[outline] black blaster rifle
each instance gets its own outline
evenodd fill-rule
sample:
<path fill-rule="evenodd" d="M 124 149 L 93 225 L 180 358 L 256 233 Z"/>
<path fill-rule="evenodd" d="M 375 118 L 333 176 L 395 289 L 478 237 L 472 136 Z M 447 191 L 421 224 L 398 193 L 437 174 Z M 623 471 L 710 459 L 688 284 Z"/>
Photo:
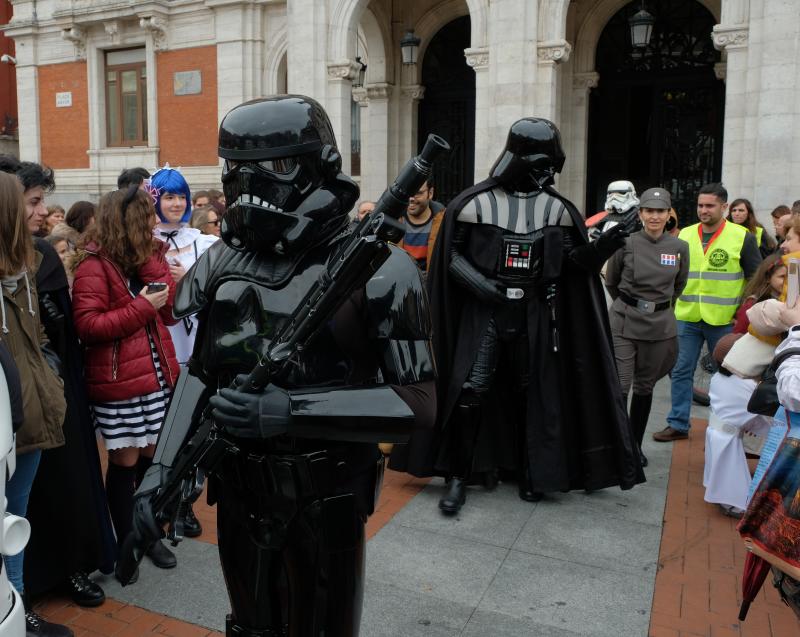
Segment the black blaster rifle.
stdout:
<path fill-rule="evenodd" d="M 318 279 L 272 341 L 268 349 L 237 390 L 258 394 L 281 374 L 294 358 L 353 293 L 364 286 L 391 254 L 387 242 L 398 242 L 405 233 L 403 225 L 397 221 L 407 208 L 409 198 L 417 192 L 430 175 L 433 161 L 450 148 L 446 141 L 430 134 L 421 152 L 407 162 L 395 181 L 381 196 L 372 212 L 364 217 L 333 253 Z M 208 405 L 203 412 L 197 430 L 182 447 L 172 468 L 161 466 L 149 471 L 137 492 L 134 510 L 133 531 L 124 539 L 116 573 L 122 583 L 129 582 L 147 549 L 163 536 L 161 525 L 169 521 L 168 537 L 174 545 L 183 538 L 179 520 L 187 502 L 199 496 L 203 481 L 197 477 L 210 474 L 224 456 L 237 451 L 236 442 L 217 427 Z M 165 421 L 169 422 L 173 406 L 179 403 L 179 392 L 192 390 L 178 386 Z"/>

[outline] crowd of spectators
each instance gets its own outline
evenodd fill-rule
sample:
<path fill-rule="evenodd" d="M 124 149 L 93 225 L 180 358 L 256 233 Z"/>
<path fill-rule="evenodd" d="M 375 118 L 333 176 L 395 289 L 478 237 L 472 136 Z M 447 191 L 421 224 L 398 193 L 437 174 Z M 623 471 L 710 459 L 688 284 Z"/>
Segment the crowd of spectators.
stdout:
<path fill-rule="evenodd" d="M 225 206 L 223 193 L 214 189 L 193 194 L 180 171 L 165 167 L 152 175 L 142 167 L 125 170 L 119 176 L 117 189 L 102 196 L 99 203 L 76 201 L 67 210 L 57 205 L 46 207 L 45 199 L 56 188 L 52 170 L 35 163 L 0 155 L 0 282 L 2 286 L 0 350 L 5 366 L 10 354 L 21 382 L 23 401 L 14 417 L 18 422 L 16 471 L 7 486 L 8 512 L 29 518 L 33 532 L 25 552 L 4 558 L 8 579 L 25 599 L 27 634 L 58 637 L 73 635 L 68 627 L 46 621 L 34 611 L 29 598 L 54 590 L 66 591 L 79 606 L 97 606 L 105 601 L 104 591 L 89 575 L 93 572 L 114 573 L 119 545 L 132 526 L 133 492 L 151 463 L 156 441 L 181 364 L 185 364 L 192 347 L 196 323 L 192 317 L 179 323 L 172 318 L 171 305 L 177 283 L 200 255 L 218 239 Z M 178 560 L 160 541 L 147 554 L 159 568 L 173 568 Z M 198 536 L 203 530 L 189 508 L 183 525 L 187 535 Z M 108 466 L 104 480 L 96 435 L 102 437 Z"/>

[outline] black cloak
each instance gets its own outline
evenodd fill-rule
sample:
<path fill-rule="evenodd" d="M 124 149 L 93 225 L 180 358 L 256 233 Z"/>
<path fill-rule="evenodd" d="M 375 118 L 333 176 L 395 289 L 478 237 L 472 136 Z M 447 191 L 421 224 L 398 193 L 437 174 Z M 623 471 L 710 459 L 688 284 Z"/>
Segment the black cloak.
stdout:
<path fill-rule="evenodd" d="M 626 490 L 644 481 L 638 450 L 630 425 L 617 375 L 604 295 L 598 274 L 580 268 L 559 252 L 563 264 L 557 282 L 556 317 L 560 351 L 552 352 L 552 327 L 546 303 L 527 303 L 528 353 L 530 382 L 526 394 L 517 396 L 517 405 L 507 404 L 515 395 L 506 393 L 501 373 L 496 377 L 489 397 L 495 407 L 506 405 L 506 410 L 485 409 L 481 434 L 476 445 L 497 444 L 496 431 L 502 427 L 499 420 L 512 421 L 523 413 L 532 490 L 540 493 L 578 489 L 594 490 L 616 485 Z M 479 302 L 448 276 L 449 257 L 456 219 L 470 198 L 500 185 L 492 177 L 464 191 L 448 206 L 433 254 L 427 280 L 432 315 L 434 352 L 438 371 L 438 414 L 436 430 L 431 434 L 415 434 L 407 448 L 394 450 L 391 466 L 419 475 L 450 475 L 450 437 L 457 436 L 459 423 L 452 413 L 473 362 L 478 344 L 492 314 L 492 306 Z M 563 201 L 572 219 L 578 245 L 588 243 L 583 219 L 573 204 L 548 187 L 547 192 Z M 514 437 L 506 435 L 502 444 L 515 444 Z M 480 464 L 481 449 L 476 450 L 476 464 Z M 505 458 L 516 456 L 505 452 Z"/>
<path fill-rule="evenodd" d="M 45 240 L 35 239 L 36 249 L 43 257 L 36 279 L 40 302 L 41 319 L 52 348 L 59 357 L 67 407 L 64 425 L 65 445 L 44 451 L 32 488 L 26 517 L 31 522 L 31 538 L 25 550 L 24 574 L 26 591 L 34 595 L 47 591 L 64 583 L 70 575 L 79 570 L 90 573 L 98 569 L 105 573 L 112 573 L 116 554 L 116 544 L 109 514 L 94 426 L 88 409 L 88 399 L 83 375 L 82 354 L 74 327 L 68 281 L 61 260 L 53 248 Z"/>

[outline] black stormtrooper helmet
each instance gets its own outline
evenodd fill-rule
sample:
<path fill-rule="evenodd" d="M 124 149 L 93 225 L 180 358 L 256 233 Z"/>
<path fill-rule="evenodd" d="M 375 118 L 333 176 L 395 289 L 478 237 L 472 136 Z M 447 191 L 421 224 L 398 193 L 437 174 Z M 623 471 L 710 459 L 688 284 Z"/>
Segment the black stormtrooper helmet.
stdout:
<path fill-rule="evenodd" d="M 274 252 L 289 255 L 303 253 L 307 248 L 330 238 L 347 223 L 347 213 L 358 198 L 359 187 L 341 172 L 341 159 L 327 114 L 315 100 L 301 95 L 284 95 L 254 100 L 235 107 L 223 118 L 219 133 L 219 154 L 225 161 L 222 178 L 227 207 L 220 234 L 227 244 L 237 249 Z"/>
<path fill-rule="evenodd" d="M 540 118 L 523 118 L 514 123 L 509 132 L 505 148 L 491 170 L 491 176 L 506 188 L 512 191 L 525 193 L 539 190 L 543 187 L 553 183 L 554 176 L 562 170 L 565 158 L 558 129 L 551 121 Z"/>

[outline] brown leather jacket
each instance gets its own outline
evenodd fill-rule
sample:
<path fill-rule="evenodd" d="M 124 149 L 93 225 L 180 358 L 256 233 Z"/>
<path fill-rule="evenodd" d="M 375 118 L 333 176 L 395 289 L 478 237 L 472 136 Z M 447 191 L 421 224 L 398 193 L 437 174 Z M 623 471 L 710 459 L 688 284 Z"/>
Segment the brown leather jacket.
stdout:
<path fill-rule="evenodd" d="M 16 280 L 16 287 L 0 282 L 2 293 L 0 300 L 0 338 L 12 355 L 19 372 L 22 386 L 24 421 L 16 436 L 16 451 L 18 455 L 38 449 L 47 449 L 63 446 L 64 438 L 62 429 L 66 408 L 63 387 L 63 382 L 48 364 L 40 348 L 48 343 L 39 316 L 38 294 L 35 285 L 36 271 L 41 261 L 41 253 L 35 252 L 36 260 L 34 270 Z"/>

